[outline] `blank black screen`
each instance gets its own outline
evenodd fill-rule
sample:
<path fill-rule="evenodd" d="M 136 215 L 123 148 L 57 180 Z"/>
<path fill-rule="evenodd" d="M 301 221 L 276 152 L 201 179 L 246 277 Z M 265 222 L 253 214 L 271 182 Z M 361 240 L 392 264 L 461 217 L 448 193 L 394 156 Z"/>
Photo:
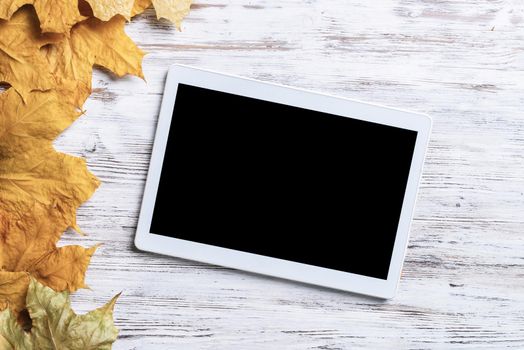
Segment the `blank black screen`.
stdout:
<path fill-rule="evenodd" d="M 413 131 L 186 85 L 179 84 L 150 231 L 162 235 L 384 279 L 387 276 L 417 134 Z"/>

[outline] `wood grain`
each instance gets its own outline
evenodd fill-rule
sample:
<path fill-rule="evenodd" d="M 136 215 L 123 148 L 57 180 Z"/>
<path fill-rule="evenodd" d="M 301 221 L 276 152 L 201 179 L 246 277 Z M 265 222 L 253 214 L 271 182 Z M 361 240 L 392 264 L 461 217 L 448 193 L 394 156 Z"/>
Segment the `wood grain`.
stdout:
<path fill-rule="evenodd" d="M 94 93 L 85 107 L 88 112 L 55 142 L 58 149 L 87 158 L 90 169 L 104 182 L 92 199 L 79 210 L 78 221 L 88 237 L 67 233 L 63 244 L 103 244 L 93 258 L 86 278 L 92 290 L 81 290 L 73 296 L 73 305 L 80 313 L 106 301 L 115 293 L 123 291 L 114 315 L 121 334 L 114 349 L 375 349 L 524 348 L 524 3 L 520 0 L 407 1 L 317 0 L 245 1 L 197 0 L 180 33 L 165 21 L 158 22 L 152 9 L 128 25 L 126 31 L 148 54 L 143 62 L 147 83 L 135 78 L 115 79 L 100 71 L 93 76 Z M 137 251 L 132 245 L 167 67 L 175 62 L 427 113 L 433 117 L 434 125 L 398 296 L 391 301 L 382 301 Z"/>

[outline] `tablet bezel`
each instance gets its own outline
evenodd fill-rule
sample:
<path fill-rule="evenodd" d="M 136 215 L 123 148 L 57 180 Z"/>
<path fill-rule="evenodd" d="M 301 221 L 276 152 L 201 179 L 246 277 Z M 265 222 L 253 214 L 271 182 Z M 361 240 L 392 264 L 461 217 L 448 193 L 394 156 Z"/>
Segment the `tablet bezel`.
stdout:
<path fill-rule="evenodd" d="M 390 298 L 395 295 L 407 246 L 409 231 L 431 127 L 431 119 L 426 115 L 303 90 L 180 65 L 174 65 L 169 68 L 154 142 L 135 239 L 135 246 L 141 250 L 173 256 L 306 283 L 383 298 Z M 179 83 L 255 98 L 391 126 L 417 131 L 417 137 L 391 260 L 387 280 L 381 279 L 240 251 L 164 236 L 149 232 L 174 107 L 177 89 Z"/>

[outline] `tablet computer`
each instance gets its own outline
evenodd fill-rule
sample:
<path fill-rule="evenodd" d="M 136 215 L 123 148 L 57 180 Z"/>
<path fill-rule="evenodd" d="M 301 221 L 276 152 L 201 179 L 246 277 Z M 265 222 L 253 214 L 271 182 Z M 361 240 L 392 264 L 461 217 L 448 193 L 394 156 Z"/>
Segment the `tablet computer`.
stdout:
<path fill-rule="evenodd" d="M 431 126 L 430 118 L 424 115 L 184 66 L 176 65 L 169 69 L 134 243 L 139 249 L 347 291 L 389 299 L 395 294 L 407 245 L 409 229 Z"/>

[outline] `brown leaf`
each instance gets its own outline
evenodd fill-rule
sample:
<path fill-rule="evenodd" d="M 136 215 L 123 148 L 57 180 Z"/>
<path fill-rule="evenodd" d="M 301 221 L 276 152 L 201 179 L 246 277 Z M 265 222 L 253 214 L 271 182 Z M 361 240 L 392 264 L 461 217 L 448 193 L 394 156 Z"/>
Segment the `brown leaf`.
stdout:
<path fill-rule="evenodd" d="M 86 17 L 93 17 L 93 10 L 92 12 L 91 5 L 85 0 L 79 0 L 78 3 L 80 14 Z"/>

